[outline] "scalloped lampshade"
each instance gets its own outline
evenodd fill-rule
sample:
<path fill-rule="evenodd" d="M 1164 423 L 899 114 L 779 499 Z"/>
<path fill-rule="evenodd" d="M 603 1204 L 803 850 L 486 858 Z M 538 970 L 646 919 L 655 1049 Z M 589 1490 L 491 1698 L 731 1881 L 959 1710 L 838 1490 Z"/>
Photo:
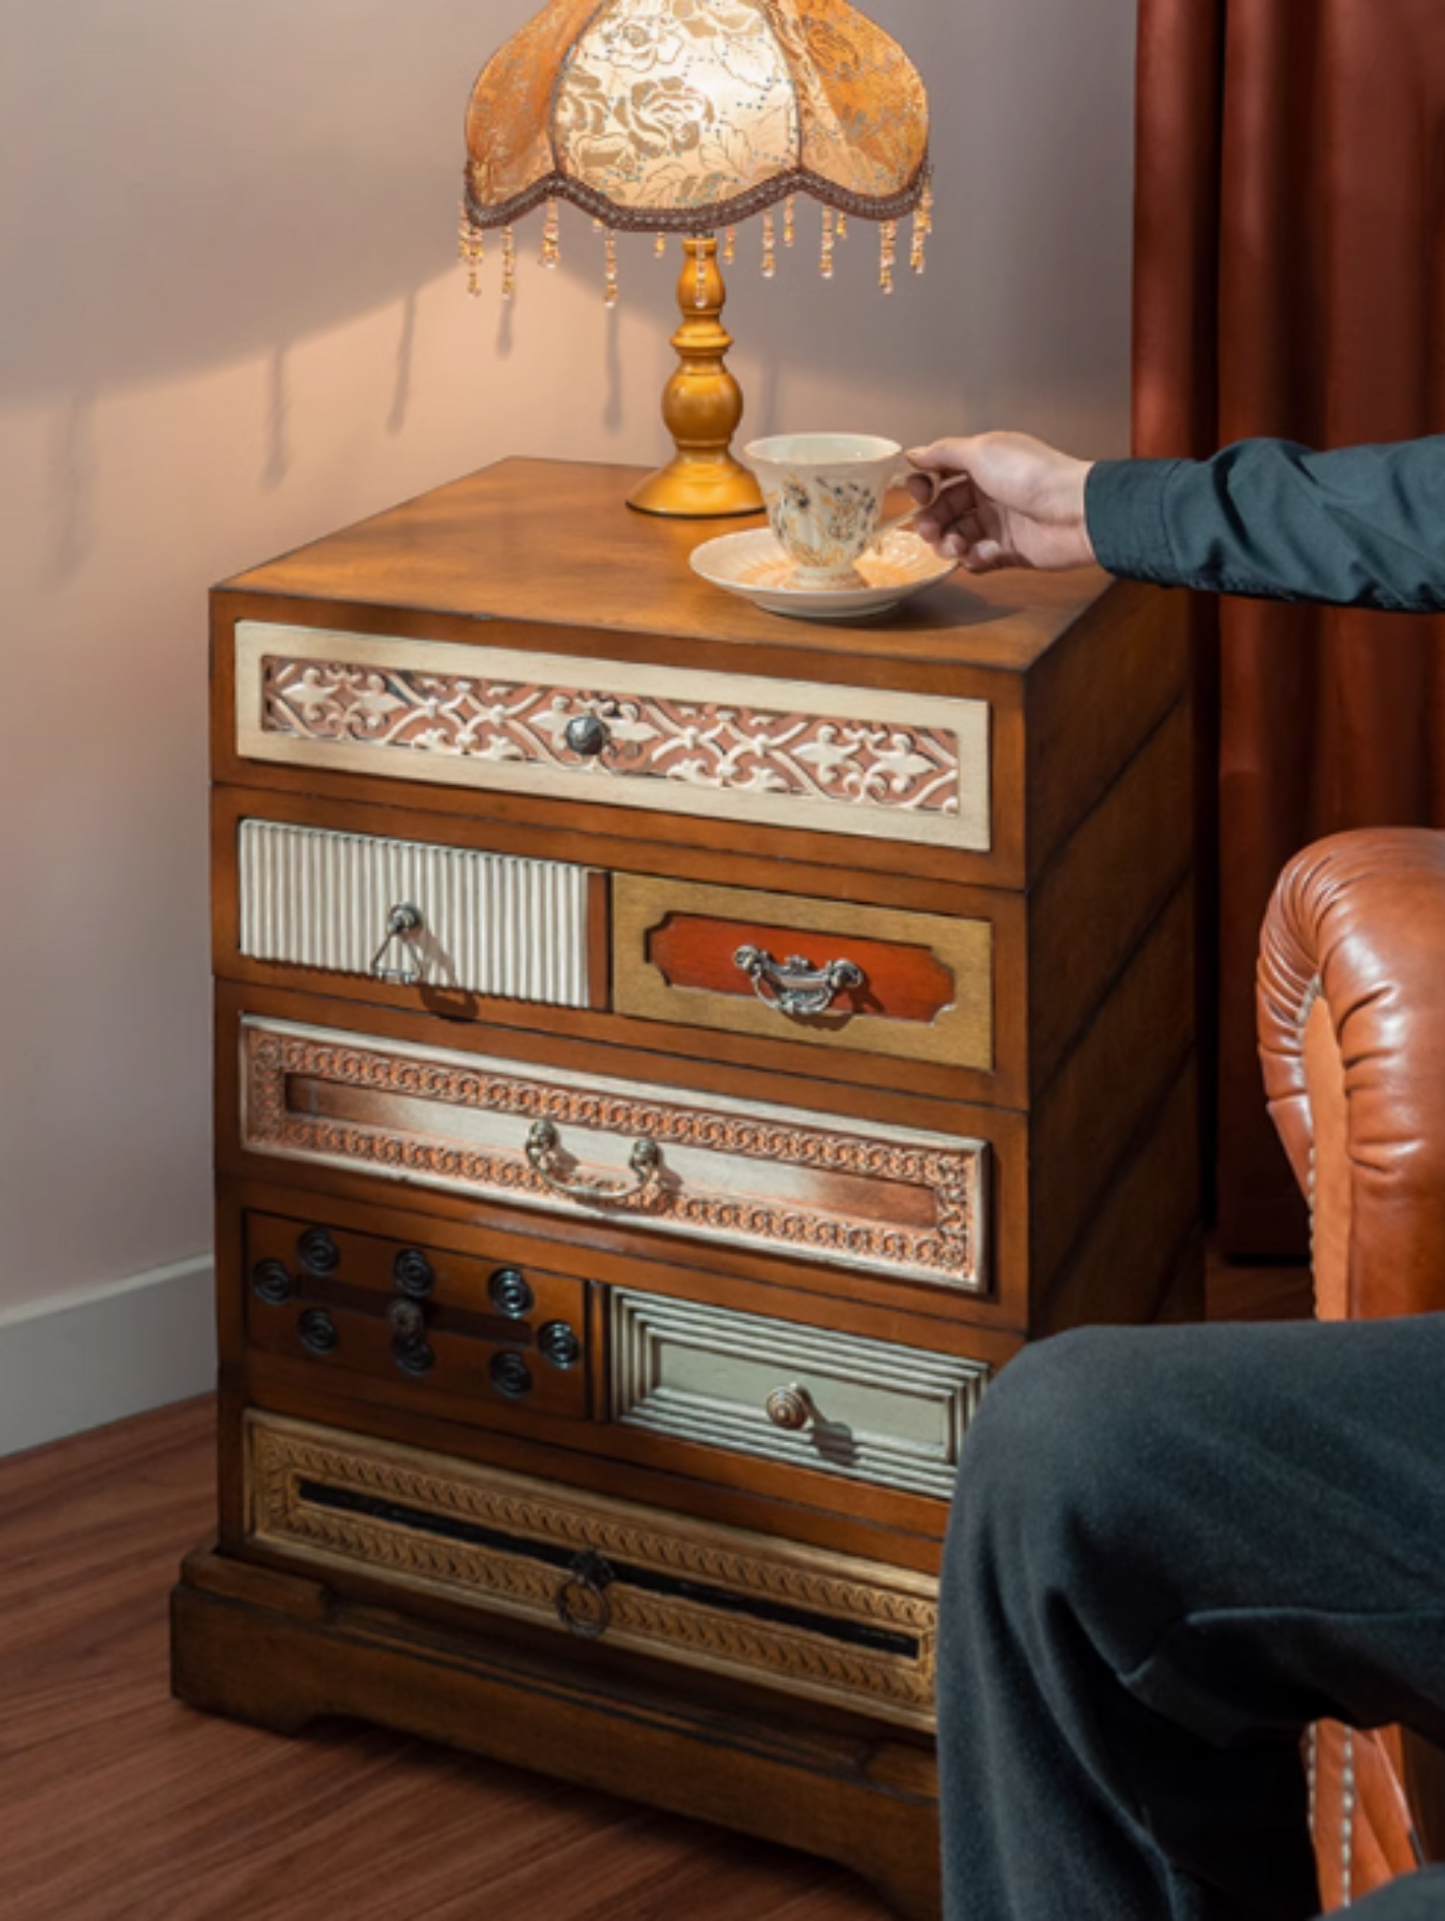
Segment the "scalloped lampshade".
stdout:
<path fill-rule="evenodd" d="M 805 194 L 822 203 L 820 270 L 828 278 L 850 215 L 880 223 L 880 285 L 892 292 L 898 221 L 914 215 L 910 264 L 921 273 L 931 217 L 926 93 L 915 67 L 893 39 L 843 0 L 559 0 L 553 0 L 492 57 L 476 82 L 469 105 L 461 248 L 477 292 L 487 230 L 502 228 L 502 294 L 515 293 L 515 221 L 545 206 L 541 263 L 554 267 L 560 252 L 559 200 L 581 207 L 604 232 L 604 297 L 617 299 L 617 232 L 635 231 L 684 236 L 678 368 L 663 403 L 677 447 L 675 461 L 632 499 L 643 510 L 705 514 L 757 511 L 756 487 L 726 450 L 741 414 L 741 395 L 721 359 L 731 342 L 719 320 L 724 296 L 715 234 L 724 229 L 723 261 L 734 258 L 736 224 L 762 214 L 762 272 L 775 273 L 779 243 L 773 207 L 783 205 L 782 245 L 795 244 L 795 195 Z"/>

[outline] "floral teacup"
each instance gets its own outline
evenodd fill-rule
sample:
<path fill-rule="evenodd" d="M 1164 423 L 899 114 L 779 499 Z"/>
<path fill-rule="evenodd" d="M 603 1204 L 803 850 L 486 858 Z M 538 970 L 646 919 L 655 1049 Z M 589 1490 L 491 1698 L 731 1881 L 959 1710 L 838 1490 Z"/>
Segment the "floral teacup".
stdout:
<path fill-rule="evenodd" d="M 884 525 L 881 520 L 887 490 L 915 476 L 930 481 L 935 500 L 942 487 L 933 474 L 922 474 L 903 460 L 900 444 L 880 437 L 848 434 L 777 435 L 750 443 L 743 456 L 757 475 L 774 536 L 794 565 L 798 582 L 804 586 L 846 585 L 853 581 L 856 561 L 883 534 L 921 510 L 918 506 Z"/>

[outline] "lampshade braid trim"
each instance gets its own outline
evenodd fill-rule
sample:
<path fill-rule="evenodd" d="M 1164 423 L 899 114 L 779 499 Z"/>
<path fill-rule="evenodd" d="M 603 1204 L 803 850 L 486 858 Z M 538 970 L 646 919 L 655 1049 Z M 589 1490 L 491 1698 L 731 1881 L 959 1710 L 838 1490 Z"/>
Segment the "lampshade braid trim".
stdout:
<path fill-rule="evenodd" d="M 626 209 L 567 175 L 555 170 L 497 206 L 484 207 L 474 194 L 470 160 L 464 170 L 464 204 L 467 217 L 477 229 L 490 230 L 512 224 L 549 199 L 565 199 L 615 231 L 701 233 L 738 223 L 795 194 L 804 194 L 851 217 L 880 222 L 901 219 L 918 208 L 932 174 L 927 149 L 912 178 L 899 193 L 885 197 L 859 195 L 800 167 L 729 199 L 705 205 L 674 208 Z"/>

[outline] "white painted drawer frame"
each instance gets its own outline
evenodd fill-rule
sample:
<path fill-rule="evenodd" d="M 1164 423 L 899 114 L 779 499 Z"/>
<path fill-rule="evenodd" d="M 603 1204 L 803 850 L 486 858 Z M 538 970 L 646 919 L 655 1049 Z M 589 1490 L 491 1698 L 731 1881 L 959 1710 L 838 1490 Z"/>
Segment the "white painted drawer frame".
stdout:
<path fill-rule="evenodd" d="M 990 846 L 989 703 L 783 680 L 241 621 L 235 631 L 237 752 L 248 759 L 383 777 L 476 787 L 982 851 Z M 566 722 L 587 713 L 604 717 L 613 745 L 591 760 L 565 747 Z"/>

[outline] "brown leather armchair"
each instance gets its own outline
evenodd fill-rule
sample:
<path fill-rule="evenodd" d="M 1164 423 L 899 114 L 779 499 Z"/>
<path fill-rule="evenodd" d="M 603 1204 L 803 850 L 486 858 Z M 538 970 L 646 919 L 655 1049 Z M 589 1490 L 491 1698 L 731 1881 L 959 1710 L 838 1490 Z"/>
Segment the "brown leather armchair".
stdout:
<path fill-rule="evenodd" d="M 1310 1206 L 1315 1311 L 1322 1317 L 1374 1317 L 1445 1309 L 1445 834 L 1421 829 L 1372 829 L 1340 834 L 1303 850 L 1282 873 L 1264 923 L 1258 979 L 1259 1039 L 1270 1110 Z M 1445 1754 L 1396 1728 L 1366 1734 L 1323 1723 L 1308 1739 L 1321 1892 L 1327 1908 L 1347 1903 L 1424 1859 L 1445 1859 Z"/>

